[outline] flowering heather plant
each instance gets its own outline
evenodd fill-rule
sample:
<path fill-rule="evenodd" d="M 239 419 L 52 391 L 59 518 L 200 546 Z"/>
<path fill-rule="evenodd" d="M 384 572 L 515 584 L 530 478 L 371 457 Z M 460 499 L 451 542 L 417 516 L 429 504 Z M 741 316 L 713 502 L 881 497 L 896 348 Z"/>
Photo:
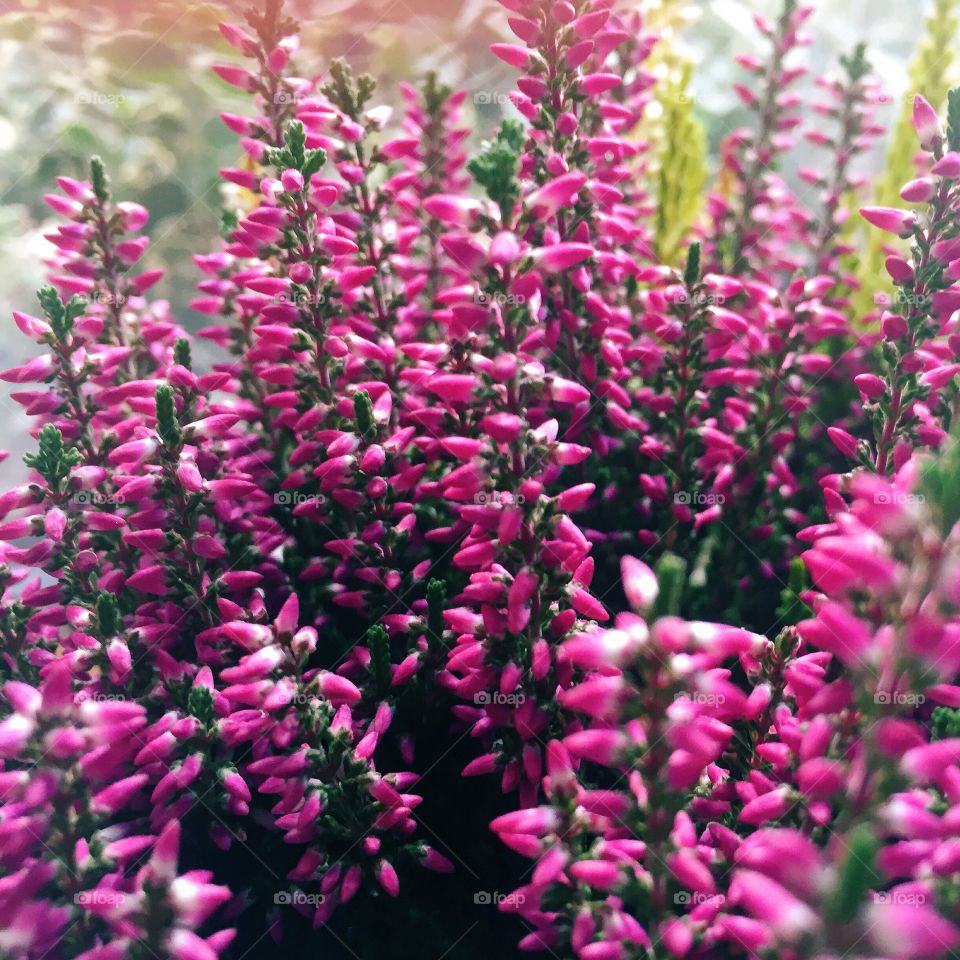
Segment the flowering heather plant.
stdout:
<path fill-rule="evenodd" d="M 14 312 L 15 323 L 42 351 L 2 376 L 35 424 L 26 481 L 0 496 L 2 699 L 0 726 L 0 954 L 15 960 L 265 957 L 279 943 L 299 956 L 474 958 L 519 949 L 567 959 L 957 957 L 960 943 L 960 446 L 949 439 L 960 393 L 960 92 L 949 93 L 945 117 L 919 95 L 913 104 L 920 176 L 903 186 L 904 208 L 863 206 L 862 220 L 889 235 L 885 278 L 896 291 L 875 314 L 862 315 L 849 210 L 866 179 L 857 164 L 877 135 L 878 85 L 859 46 L 809 105 L 794 91 L 810 8 L 788 0 L 775 23 L 756 18 L 770 54 L 739 59 L 751 79 L 736 90 L 757 121 L 728 138 L 703 218 L 664 226 L 663 211 L 690 208 L 657 193 L 677 181 L 635 133 L 649 129 L 658 36 L 610 0 L 502 0 L 515 41 L 492 48 L 518 75 L 513 115 L 473 149 L 458 93 L 434 77 L 402 89 L 397 120 L 372 79 L 335 60 L 319 80 L 298 75 L 297 22 L 270 0 L 221 32 L 238 55 L 215 72 L 251 96 L 248 114 L 223 113 L 242 159 L 221 173 L 231 202 L 216 249 L 195 257 L 209 364 L 194 361 L 193 340 L 151 291 L 161 272 L 145 269 L 147 210 L 115 198 L 100 160 L 46 199 L 61 219 L 36 313 Z M 820 195 L 808 209 L 779 167 L 800 131 L 827 156 L 800 177 Z"/>

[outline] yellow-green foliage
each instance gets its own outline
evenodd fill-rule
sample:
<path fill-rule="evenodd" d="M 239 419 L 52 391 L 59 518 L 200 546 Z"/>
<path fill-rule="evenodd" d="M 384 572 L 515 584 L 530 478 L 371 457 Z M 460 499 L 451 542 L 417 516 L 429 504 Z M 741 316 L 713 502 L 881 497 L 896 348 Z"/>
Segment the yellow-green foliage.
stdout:
<path fill-rule="evenodd" d="M 909 67 L 909 84 L 890 138 L 883 173 L 875 185 L 874 204 L 880 206 L 903 206 L 899 193 L 903 185 L 915 176 L 913 159 L 919 148 L 912 122 L 913 96 L 919 92 L 939 110 L 944 104 L 950 84 L 954 58 L 953 45 L 959 20 L 956 14 L 958 0 L 935 0 L 934 8 L 926 22 L 924 33 Z M 886 281 L 882 249 L 886 238 L 878 231 L 869 229 L 862 247 L 863 253 L 855 272 L 862 285 L 855 301 L 858 316 L 862 317 L 874 308 L 874 295 L 881 290 Z"/>
<path fill-rule="evenodd" d="M 678 41 L 678 37 L 683 28 L 694 18 L 696 12 L 687 0 L 643 0 L 639 5 L 645 31 L 656 35 L 659 39 L 642 67 L 658 79 L 653 89 L 653 102 L 630 136 L 649 145 L 650 172 L 655 173 L 666 132 L 662 107 L 670 86 L 679 82 L 690 65 L 690 61 Z"/>
<path fill-rule="evenodd" d="M 667 80 L 663 85 L 660 100 L 663 112 L 660 120 L 662 133 L 655 165 L 657 172 L 657 209 L 654 240 L 657 253 L 663 263 L 674 263 L 688 233 L 700 214 L 704 187 L 707 175 L 705 130 L 695 115 L 693 99 L 689 92 L 691 65 L 687 62 L 679 77 Z"/>
<path fill-rule="evenodd" d="M 700 213 L 703 189 L 707 175 L 707 144 L 705 131 L 696 116 L 693 100 L 689 91 L 692 63 L 678 42 L 679 33 L 696 17 L 696 8 L 687 0 L 643 0 L 639 5 L 646 29 L 660 38 L 643 67 L 658 78 L 653 91 L 653 103 L 631 136 L 648 144 L 647 163 L 648 173 L 656 188 L 657 215 L 655 237 L 656 250 L 662 261 L 676 264 L 685 239 Z"/>
<path fill-rule="evenodd" d="M 645 66 L 661 78 L 676 77 L 682 70 L 688 59 L 674 40 L 682 30 L 696 15 L 696 10 L 688 0 L 647 0 L 639 4 L 645 30 L 656 34 L 660 38 Z"/>

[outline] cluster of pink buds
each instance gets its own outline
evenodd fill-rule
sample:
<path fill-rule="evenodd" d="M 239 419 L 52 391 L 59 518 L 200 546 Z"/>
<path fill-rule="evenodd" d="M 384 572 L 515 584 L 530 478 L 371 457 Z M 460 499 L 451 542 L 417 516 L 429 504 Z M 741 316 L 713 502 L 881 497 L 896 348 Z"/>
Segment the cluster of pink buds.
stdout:
<path fill-rule="evenodd" d="M 839 451 L 883 474 L 895 471 L 908 461 L 915 447 L 938 447 L 946 437 L 960 394 L 960 332 L 955 321 L 960 299 L 957 226 L 960 209 L 960 132 L 951 126 L 945 134 L 935 110 L 918 94 L 914 101 L 913 119 L 928 174 L 905 185 L 900 195 L 909 203 L 922 205 L 920 210 L 872 207 L 861 209 L 861 215 L 874 227 L 911 242 L 908 253 L 900 245 L 890 249 L 885 265 L 896 290 L 895 299 L 879 318 L 883 339 L 878 368 L 854 378 L 874 437 L 858 441 L 852 433 L 837 426 L 830 434 Z"/>
<path fill-rule="evenodd" d="M 575 634 L 560 648 L 577 681 L 558 698 L 581 718 L 548 746 L 544 784 L 546 803 L 503 815 L 490 824 L 506 845 L 536 862 L 527 882 L 504 901 L 502 909 L 518 912 L 532 929 L 521 946 L 591 960 L 619 960 L 645 951 L 676 957 L 716 955 L 915 957 L 940 956 L 960 943 L 947 880 L 957 869 L 954 811 L 960 779 L 960 688 L 953 682 L 960 666 L 960 609 L 957 498 L 946 489 L 956 474 L 957 449 L 948 460 L 926 465 L 922 484 L 913 461 L 892 482 L 864 473 L 846 491 L 853 500 L 827 524 L 803 532 L 812 547 L 803 555 L 817 589 L 802 594 L 814 614 L 772 640 L 738 628 L 661 616 L 649 624 L 637 614 L 619 615 L 615 628 Z M 626 557 L 623 572 L 627 591 L 639 614 L 657 604 L 657 579 L 642 563 Z M 939 705 L 925 722 L 916 713 L 928 701 Z"/>
<path fill-rule="evenodd" d="M 86 901 L 74 874 L 35 865 L 49 899 L 33 906 L 34 847 L 10 833 L 12 858 L 23 865 L 24 924 L 36 913 L 38 938 L 78 924 L 92 939 L 102 937 L 87 908 L 132 944 L 142 940 L 141 927 L 170 929 L 178 957 L 209 957 L 213 949 L 165 914 L 140 922 L 142 886 L 151 876 L 134 868 L 152 846 L 177 847 L 164 831 L 205 813 L 214 819 L 206 835 L 213 849 L 229 850 L 251 819 L 303 851 L 276 880 L 322 890 L 310 907 L 316 924 L 354 895 L 364 875 L 395 893 L 392 860 L 403 851 L 435 868 L 444 860 L 412 840 L 415 774 L 378 774 L 372 756 L 391 725 L 389 648 L 376 661 L 332 658 L 326 670 L 310 662 L 318 647 L 317 623 L 300 626 L 300 601 L 275 558 L 289 537 L 270 511 L 277 499 L 268 492 L 275 476 L 257 440 L 240 425 L 245 408 L 228 370 L 194 374 L 188 343 L 160 309 L 133 300 L 104 323 L 95 285 L 87 298 L 62 299 L 52 287 L 40 291 L 45 318 L 19 317 L 51 352 L 3 376 L 18 383 L 46 382 L 45 390 L 13 396 L 41 419 L 37 452 L 26 457 L 33 477 L 2 496 L 5 662 L 13 678 L 4 690 L 15 711 L 5 722 L 5 810 L 36 842 L 59 830 L 69 843 L 61 862 L 92 856 L 90 871 L 98 871 L 105 842 L 124 852 L 108 881 L 118 898 L 97 911 L 98 887 Z M 97 164 L 92 182 L 68 185 L 86 201 L 71 214 L 77 222 L 119 222 Z M 74 269 L 85 261 L 94 284 L 106 284 L 113 253 L 93 241 L 70 255 Z M 86 734 L 58 725 L 59 713 L 104 716 L 105 729 Z M 32 767 L 52 762 L 48 788 L 23 794 Z M 30 805 L 63 815 L 63 823 L 30 819 Z M 358 672 L 375 678 L 368 700 L 349 676 Z M 89 802 L 122 820 L 103 823 L 83 808 Z M 46 688 L 59 698 L 48 722 L 44 710 Z M 253 796 L 276 799 L 259 812 Z M 115 940 L 108 956 L 128 955 Z M 199 927 L 217 899 L 192 922 Z M 20 946 L 32 957 L 35 944 L 27 939 Z M 199 873 L 184 883 L 207 884 Z"/>
<path fill-rule="evenodd" d="M 177 871 L 180 826 L 172 820 L 156 833 L 139 827 L 134 811 L 148 807 L 150 777 L 141 769 L 149 733 L 147 709 L 139 703 L 94 695 L 76 685 L 68 662 L 49 660 L 39 686 L 11 679 L 2 690 L 12 710 L 0 725 L 4 826 L 0 855 L 6 877 L 0 899 L 4 917 L 3 950 L 13 956 L 69 955 L 91 960 L 124 958 L 136 947 L 183 960 L 203 960 L 218 956 L 234 937 L 228 928 L 201 938 L 195 931 L 232 896 L 228 888 L 211 883 L 212 874 L 207 870 Z"/>

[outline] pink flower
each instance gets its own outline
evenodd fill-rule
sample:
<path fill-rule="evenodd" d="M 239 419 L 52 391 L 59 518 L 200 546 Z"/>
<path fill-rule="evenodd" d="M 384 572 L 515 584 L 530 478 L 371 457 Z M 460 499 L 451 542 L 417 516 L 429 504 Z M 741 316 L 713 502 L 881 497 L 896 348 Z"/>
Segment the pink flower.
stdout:
<path fill-rule="evenodd" d="M 492 830 L 499 833 L 516 833 L 540 835 L 552 831 L 558 824 L 557 813 L 550 807 L 540 807 L 510 812 L 499 817 L 492 821 L 490 825 Z"/>
<path fill-rule="evenodd" d="M 659 587 L 653 571 L 641 561 L 629 556 L 624 556 L 621 560 L 621 575 L 625 592 L 631 607 L 639 613 L 646 613 L 656 600 L 659 592 Z"/>
<path fill-rule="evenodd" d="M 909 182 L 900 190 L 900 196 L 904 201 L 912 203 L 926 203 L 933 197 L 936 187 L 936 182 L 930 178 L 920 178 Z M 861 211 L 868 220 L 878 226 L 880 225 L 870 218 L 865 211 Z"/>
<path fill-rule="evenodd" d="M 863 623 L 837 603 L 827 603 L 819 608 L 815 619 L 802 621 L 797 628 L 798 632 L 803 639 L 814 647 L 831 652 L 848 664 L 858 663 L 871 649 L 873 637 Z"/>
<path fill-rule="evenodd" d="M 746 823 L 756 825 L 782 817 L 792 805 L 788 788 L 777 788 L 777 789 L 761 795 L 748 802 L 743 808 L 740 814 L 740 819 Z"/>
<path fill-rule="evenodd" d="M 931 172 L 946 179 L 955 179 L 960 177 L 960 153 L 953 151 L 947 153 L 931 167 Z"/>
<path fill-rule="evenodd" d="M 845 430 L 835 427 L 831 427 L 827 430 L 830 439 L 840 452 L 847 456 L 853 458 L 858 456 L 858 444 L 855 438 Z"/>
<path fill-rule="evenodd" d="M 612 89 L 617 86 L 622 82 L 622 78 L 615 74 L 607 73 L 595 73 L 586 75 L 581 78 L 580 85 L 584 94 L 591 97 L 599 95 Z"/>
<path fill-rule="evenodd" d="M 921 94 L 914 94 L 912 116 L 913 124 L 923 149 L 932 150 L 935 144 L 943 139 L 943 131 L 937 113 L 927 100 Z"/>
<path fill-rule="evenodd" d="M 212 68 L 217 75 L 227 83 L 243 90 L 252 90 L 255 83 L 255 78 L 249 71 L 235 66 L 216 64 Z"/>
<path fill-rule="evenodd" d="M 590 245 L 581 243 L 568 242 L 560 243 L 534 251 L 533 258 L 535 266 L 547 272 L 556 272 L 568 269 L 594 255 L 594 250 Z"/>
<path fill-rule="evenodd" d="M 526 204 L 538 217 L 547 218 L 554 216 L 562 207 L 568 207 L 587 181 L 586 175 L 579 171 L 574 171 L 549 181 L 526 198 Z"/>
<path fill-rule="evenodd" d="M 509 65 L 521 69 L 525 69 L 531 60 L 531 53 L 527 48 L 512 44 L 500 43 L 496 43 L 490 45 L 490 51 L 497 57 Z"/>
<path fill-rule="evenodd" d="M 436 194 L 431 196 L 424 201 L 424 208 L 427 213 L 439 220 L 452 226 L 465 227 L 469 226 L 480 208 L 479 202 L 468 198 L 446 194 Z"/>
<path fill-rule="evenodd" d="M 910 211 L 905 211 L 893 208 L 873 207 L 865 207 L 860 210 L 861 215 L 871 224 L 882 230 L 895 234 L 903 238 L 911 237 L 917 222 L 917 216 Z"/>
<path fill-rule="evenodd" d="M 316 928 L 366 888 L 415 909 L 416 882 L 399 889 L 399 861 L 449 873 L 452 863 L 423 842 L 419 790 L 472 799 L 442 778 L 494 775 L 505 801 L 490 829 L 532 868 L 500 906 L 525 922 L 520 948 L 596 960 L 651 953 L 785 955 L 829 940 L 830 899 L 861 836 L 883 840 L 874 869 L 923 912 L 875 918 L 869 891 L 846 911 L 843 934 L 889 956 L 934 955 L 956 945 L 928 878 L 950 878 L 960 860 L 949 807 L 960 794 L 960 755 L 946 714 L 913 713 L 919 696 L 952 709 L 960 702 L 960 588 L 949 522 L 951 386 L 957 377 L 960 256 L 956 211 L 943 200 L 960 168 L 928 103 L 914 103 L 926 160 L 902 195 L 927 211 L 864 208 L 867 221 L 916 245 L 885 260 L 897 304 L 866 276 L 860 292 L 845 266 L 861 251 L 843 221 L 862 157 L 879 134 L 873 76 L 820 78 L 810 145 L 828 153 L 801 177 L 818 188 L 810 210 L 779 175 L 806 110 L 793 57 L 810 10 L 756 24 L 770 50 L 741 59 L 749 80 L 734 89 L 754 121 L 720 145 L 721 190 L 710 189 L 693 234 L 662 206 L 634 130 L 649 113 L 654 39 L 639 14 L 603 3 L 502 1 L 519 42 L 492 49 L 521 73 L 510 99 L 526 123 L 470 147 L 464 91 L 402 85 L 399 117 L 336 64 L 331 86 L 298 68 L 294 10 L 220 30 L 244 62 L 215 69 L 221 79 L 257 96 L 222 119 L 246 159 L 221 175 L 244 192 L 243 212 L 198 266 L 197 310 L 210 318 L 196 344 L 151 290 L 159 271 L 136 272 L 149 247 L 145 208 L 113 199 L 98 161 L 86 180 L 62 177 L 47 203 L 61 220 L 48 234 L 50 279 L 36 314 L 13 317 L 41 354 L 4 374 L 32 429 L 27 481 L 0 497 L 7 679 L 0 718 L 0 859 L 9 877 L 0 900 L 14 954 L 48 956 L 69 927 L 71 949 L 88 960 L 118 960 L 145 929 L 160 951 L 185 960 L 215 960 L 235 935 L 211 923 L 226 903 L 237 838 L 253 829 L 267 859 L 274 847 Z M 266 902 L 270 932 L 279 939 L 287 910 Z M 432 762 L 454 745 L 467 753 L 452 771 Z M 178 870 L 181 825 L 194 870 Z M 886 761 L 899 764 L 900 780 L 875 775 Z M 861 404 L 833 402 L 853 383 Z M 68 847 L 55 820 L 71 811 Z"/>
<path fill-rule="evenodd" d="M 564 746 L 575 756 L 608 766 L 614 765 L 618 758 L 629 745 L 629 738 L 619 730 L 611 729 L 592 729 L 573 733 L 564 738 Z"/>

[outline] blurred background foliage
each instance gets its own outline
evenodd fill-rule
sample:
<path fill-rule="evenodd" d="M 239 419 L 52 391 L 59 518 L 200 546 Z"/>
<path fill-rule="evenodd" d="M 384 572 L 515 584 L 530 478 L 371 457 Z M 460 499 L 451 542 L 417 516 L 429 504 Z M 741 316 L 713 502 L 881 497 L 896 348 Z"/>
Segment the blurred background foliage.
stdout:
<path fill-rule="evenodd" d="M 99 153 L 106 161 L 118 197 L 140 201 L 150 209 L 152 245 L 146 264 L 168 270 L 156 294 L 170 299 L 179 318 L 191 328 L 200 324 L 187 307 L 197 276 L 189 254 L 208 250 L 216 239 L 222 201 L 216 170 L 239 159 L 236 142 L 217 117 L 221 110 L 244 112 L 247 98 L 211 74 L 210 64 L 235 57 L 216 30 L 219 18 L 238 18 L 246 2 L 190 2 L 186 0 L 72 0 L 0 0 L 0 75 L 5 79 L 0 111 L 0 361 L 6 368 L 30 350 L 9 319 L 11 308 L 32 309 L 48 249 L 42 236 L 54 219 L 42 199 L 58 174 L 85 177 L 89 155 Z M 380 100 L 398 104 L 397 81 L 415 80 L 434 68 L 444 81 L 468 89 L 467 113 L 477 143 L 495 128 L 506 111 L 514 75 L 487 52 L 488 45 L 506 35 L 506 12 L 491 0 L 287 0 L 303 25 L 300 71 L 321 76 L 331 57 L 342 56 L 380 80 Z M 646 22 L 669 40 L 650 62 L 661 79 L 660 100 L 637 135 L 651 139 L 653 164 L 686 148 L 689 176 L 677 168 L 658 177 L 675 206 L 694 213 L 703 173 L 697 161 L 701 140 L 713 159 L 724 135 L 748 119 L 729 86 L 743 75 L 732 59 L 735 53 L 763 50 L 751 14 L 776 14 L 778 0 L 622 0 L 620 5 L 641 10 Z M 835 69 L 838 56 L 863 40 L 891 98 L 881 117 L 893 124 L 918 70 L 907 71 L 929 13 L 944 34 L 942 11 L 955 0 L 820 0 L 809 30 L 816 39 L 807 56 L 813 75 Z M 15 405 L 0 393 L 0 409 L 9 428 L 1 446 L 16 448 L 24 424 Z M 955 78 L 955 63 L 937 64 L 943 83 Z M 670 253 L 678 238 L 665 225 L 662 245 Z M 677 177 L 687 178 L 687 195 L 676 197 Z M 798 166 L 811 159 L 801 147 L 796 158 Z M 812 191 L 794 179 L 801 197 Z M 0 470 L 12 469 L 16 456 Z"/>

